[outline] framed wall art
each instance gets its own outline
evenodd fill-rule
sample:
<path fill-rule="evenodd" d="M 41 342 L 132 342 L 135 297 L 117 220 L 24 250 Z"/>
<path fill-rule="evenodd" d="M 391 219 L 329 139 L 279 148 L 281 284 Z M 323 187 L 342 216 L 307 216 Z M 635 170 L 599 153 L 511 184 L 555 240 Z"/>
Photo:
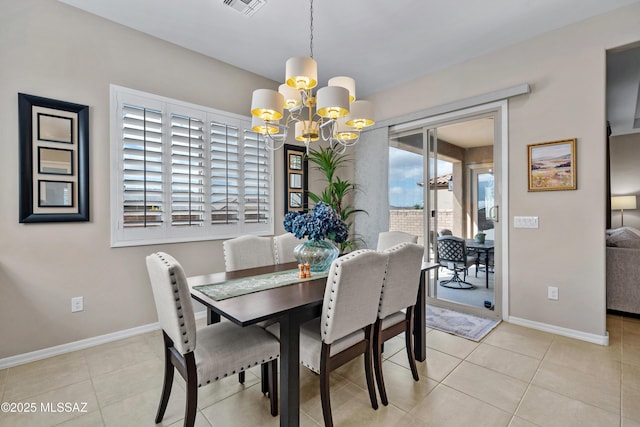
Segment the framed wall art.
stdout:
<path fill-rule="evenodd" d="M 576 146 L 576 138 L 528 145 L 528 192 L 542 191 L 573 190 L 577 190 L 577 169 Z"/>
<path fill-rule="evenodd" d="M 19 93 L 18 97 L 19 113 L 19 185 L 19 222 L 24 223 L 89 221 L 89 106 Z"/>
<path fill-rule="evenodd" d="M 284 148 L 285 164 L 284 172 L 285 198 L 285 214 L 291 210 L 304 211 L 308 209 L 308 197 L 307 193 L 308 187 L 308 161 L 305 155 L 305 148 L 295 145 L 285 144 Z"/>

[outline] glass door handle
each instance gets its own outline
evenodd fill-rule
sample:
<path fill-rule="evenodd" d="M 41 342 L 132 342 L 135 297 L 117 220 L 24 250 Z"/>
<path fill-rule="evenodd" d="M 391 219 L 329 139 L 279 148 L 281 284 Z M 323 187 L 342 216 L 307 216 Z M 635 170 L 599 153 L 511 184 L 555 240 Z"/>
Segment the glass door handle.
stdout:
<path fill-rule="evenodd" d="M 499 206 L 496 205 L 496 206 L 491 207 L 489 210 L 489 216 L 493 221 L 498 222 L 499 222 Z"/>

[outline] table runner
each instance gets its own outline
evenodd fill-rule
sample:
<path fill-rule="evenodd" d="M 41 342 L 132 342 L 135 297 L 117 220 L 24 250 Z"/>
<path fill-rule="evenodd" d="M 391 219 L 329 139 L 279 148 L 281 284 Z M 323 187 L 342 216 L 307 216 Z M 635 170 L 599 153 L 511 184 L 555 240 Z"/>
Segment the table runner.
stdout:
<path fill-rule="evenodd" d="M 225 281 L 213 284 L 194 286 L 193 288 L 218 301 L 238 296 L 270 289 L 281 286 L 289 285 L 306 281 L 313 279 L 324 278 L 328 276 L 328 272 L 313 272 L 311 278 L 299 279 L 299 269 L 284 271 Z"/>

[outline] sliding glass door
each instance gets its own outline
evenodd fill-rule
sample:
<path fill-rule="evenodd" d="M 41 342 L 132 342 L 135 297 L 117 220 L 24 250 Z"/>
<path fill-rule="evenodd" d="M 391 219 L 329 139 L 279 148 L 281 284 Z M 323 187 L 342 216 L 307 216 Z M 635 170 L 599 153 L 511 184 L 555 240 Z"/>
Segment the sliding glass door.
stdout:
<path fill-rule="evenodd" d="M 494 146 L 496 122 L 492 113 L 449 120 L 442 120 L 412 128 L 405 125 L 393 127 L 390 133 L 390 172 L 389 176 L 390 220 L 390 230 L 399 230 L 419 235 L 426 248 L 425 252 L 431 262 L 439 262 L 438 236 L 448 235 L 464 240 L 469 257 L 478 257 L 478 263 L 472 262 L 468 268 L 458 268 L 453 263 L 442 262 L 443 267 L 435 271 L 428 286 L 428 299 L 431 304 L 453 307 L 459 310 L 486 315 L 499 315 L 499 306 L 496 302 L 497 281 L 495 277 L 496 266 L 495 245 L 499 245 L 495 224 L 497 211 L 496 188 L 500 185 L 495 179 Z M 480 248 L 474 239 L 480 231 L 485 235 L 485 245 Z"/>

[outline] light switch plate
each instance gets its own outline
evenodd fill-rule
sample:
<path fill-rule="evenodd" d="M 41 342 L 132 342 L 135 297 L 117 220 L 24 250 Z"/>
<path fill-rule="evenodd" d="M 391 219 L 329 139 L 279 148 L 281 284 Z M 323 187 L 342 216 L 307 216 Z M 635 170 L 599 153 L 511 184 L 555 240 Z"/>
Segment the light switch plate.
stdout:
<path fill-rule="evenodd" d="M 535 229 L 539 228 L 538 225 L 538 216 L 514 216 L 514 228 L 528 228 Z"/>

